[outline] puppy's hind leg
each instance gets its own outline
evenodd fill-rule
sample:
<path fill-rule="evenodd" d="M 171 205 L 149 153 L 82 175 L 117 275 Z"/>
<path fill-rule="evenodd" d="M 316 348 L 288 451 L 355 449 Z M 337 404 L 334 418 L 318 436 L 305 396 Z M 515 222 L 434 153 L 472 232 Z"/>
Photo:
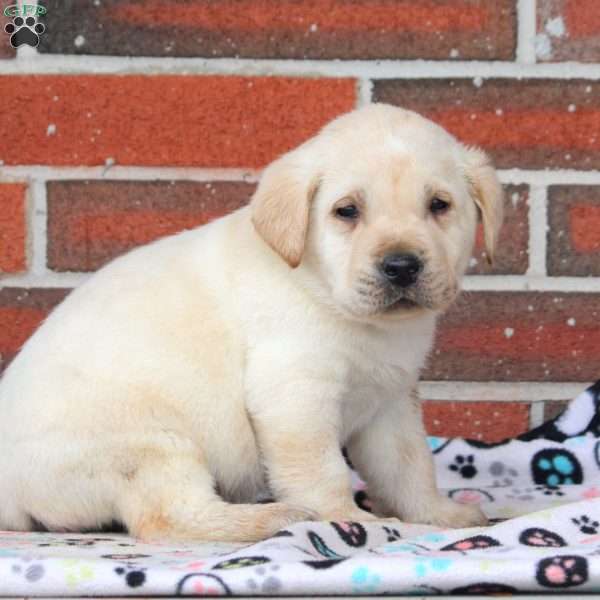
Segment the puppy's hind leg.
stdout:
<path fill-rule="evenodd" d="M 281 503 L 261 504 L 232 504 L 224 502 L 215 492 L 213 479 L 205 466 L 195 456 L 175 454 L 150 460 L 139 467 L 124 485 L 118 502 L 120 515 L 130 534 L 142 540 L 171 539 L 234 542 L 256 542 L 267 538 L 294 522 L 312 520 L 317 516 L 311 511 Z"/>

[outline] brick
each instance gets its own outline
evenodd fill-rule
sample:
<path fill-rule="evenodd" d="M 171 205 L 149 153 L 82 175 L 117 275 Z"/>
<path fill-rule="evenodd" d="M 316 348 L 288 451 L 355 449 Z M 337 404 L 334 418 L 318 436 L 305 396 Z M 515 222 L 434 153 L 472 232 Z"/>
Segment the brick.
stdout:
<path fill-rule="evenodd" d="M 494 263 L 491 267 L 487 264 L 482 224 L 478 228 L 475 250 L 468 273 L 473 274 L 523 274 L 528 270 L 529 234 L 529 187 L 524 185 L 517 186 L 510 185 L 505 187 L 505 218 L 498 245 Z"/>
<path fill-rule="evenodd" d="M 463 294 L 454 307 L 440 319 L 435 349 L 430 356 L 428 367 L 423 375 L 423 379 L 471 381 L 566 381 L 588 382 L 597 379 L 600 357 L 600 293 L 510 292 L 472 292 Z"/>
<path fill-rule="evenodd" d="M 2 288 L 0 292 L 0 372 L 4 369 L 53 308 L 64 299 L 70 290 L 64 289 L 36 289 L 14 288 Z"/>
<path fill-rule="evenodd" d="M 27 265 L 26 252 L 27 237 L 26 224 L 26 185 L 21 183 L 0 183 L 0 272 L 9 273 L 16 273 L 26 270 Z"/>
<path fill-rule="evenodd" d="M 38 75 L 34 76 L 0 76 L 0 158 L 6 165 L 27 164 L 56 165 L 102 165 L 107 164 L 158 166 L 259 167 L 308 138 L 334 117 L 353 108 L 355 103 L 356 87 L 354 80 L 273 77 L 137 75 L 115 76 L 74 75 L 70 76 Z"/>
<path fill-rule="evenodd" d="M 600 82 L 585 80 L 539 80 L 495 79 L 482 80 L 477 78 L 446 80 L 378 80 L 374 82 L 374 101 L 394 104 L 415 110 L 439 123 L 464 142 L 480 146 L 489 152 L 497 166 L 503 168 L 562 168 L 599 169 L 600 163 Z"/>
<path fill-rule="evenodd" d="M 237 182 L 148 181 L 144 182 L 112 181 L 52 181 L 47 183 L 48 229 L 48 266 L 55 271 L 93 271 L 118 255 L 134 247 L 173 233 L 198 226 L 234 210 L 247 203 L 255 188 L 253 184 Z"/>
<path fill-rule="evenodd" d="M 11 21 L 11 19 L 3 15 L 3 11 L 4 5 L 0 6 L 0 59 L 5 59 L 14 57 L 16 53 L 14 48 L 10 44 L 10 35 L 6 34 L 4 30 L 5 25 Z"/>
<path fill-rule="evenodd" d="M 424 422 L 428 434 L 443 437 L 459 437 L 490 442 L 496 442 L 524 433 L 529 427 L 529 405 L 525 403 L 513 402 L 495 402 L 425 401 L 424 406 Z"/>
<path fill-rule="evenodd" d="M 544 403 L 544 421 L 547 421 L 553 419 L 563 412 L 568 405 L 570 401 L 548 401 Z"/>
<path fill-rule="evenodd" d="M 557 61 L 600 62 L 600 9 L 597 0 L 537 0 L 537 23 L 536 54 L 539 61 Z"/>
<path fill-rule="evenodd" d="M 42 38 L 41 52 L 126 55 L 320 59 L 428 58 L 433 59 L 514 59 L 516 43 L 516 12 L 514 0 L 498 0 L 492 3 L 485 0 L 403 0 L 400 4 L 394 0 L 204 0 L 200 2 L 172 2 L 161 0 L 134 3 L 128 0 L 104 0 L 97 4 L 70 1 L 55 3 L 47 18 L 52 35 Z"/>
<path fill-rule="evenodd" d="M 551 186 L 548 191 L 549 201 L 548 211 L 549 225 L 547 236 L 547 261 L 549 274 L 555 276 L 600 276 L 600 186 Z"/>

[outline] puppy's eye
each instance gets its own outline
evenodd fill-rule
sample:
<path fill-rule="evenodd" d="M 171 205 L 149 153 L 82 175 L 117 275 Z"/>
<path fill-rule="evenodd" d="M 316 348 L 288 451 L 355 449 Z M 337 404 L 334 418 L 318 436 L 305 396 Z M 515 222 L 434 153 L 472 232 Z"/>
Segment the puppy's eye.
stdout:
<path fill-rule="evenodd" d="M 446 213 L 450 207 L 450 203 L 438 197 L 434 197 L 430 203 L 429 209 L 432 214 L 436 215 L 440 215 Z"/>
<path fill-rule="evenodd" d="M 335 215 L 343 219 L 350 220 L 354 220 L 358 218 L 360 214 L 358 207 L 354 204 L 347 204 L 349 205 L 342 206 L 335 209 Z"/>

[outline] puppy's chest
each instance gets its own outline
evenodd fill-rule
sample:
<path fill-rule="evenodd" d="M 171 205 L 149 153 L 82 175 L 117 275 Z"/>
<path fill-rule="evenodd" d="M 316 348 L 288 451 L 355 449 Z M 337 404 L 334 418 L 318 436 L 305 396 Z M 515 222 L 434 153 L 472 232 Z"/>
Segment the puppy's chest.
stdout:
<path fill-rule="evenodd" d="M 404 397 L 408 396 L 416 380 L 416 374 L 410 374 L 402 368 L 395 365 L 369 363 L 367 370 L 363 367 L 354 369 L 347 393 L 342 402 L 342 437 L 345 442 L 353 433 L 366 427 L 385 403 L 396 401 Z"/>

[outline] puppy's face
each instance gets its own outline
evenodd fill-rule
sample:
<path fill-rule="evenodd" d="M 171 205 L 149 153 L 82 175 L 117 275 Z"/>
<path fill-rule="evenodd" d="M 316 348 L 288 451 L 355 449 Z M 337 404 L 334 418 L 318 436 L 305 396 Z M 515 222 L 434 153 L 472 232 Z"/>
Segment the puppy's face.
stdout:
<path fill-rule="evenodd" d="M 455 299 L 473 247 L 479 207 L 484 220 L 488 253 L 491 257 L 501 218 L 502 196 L 500 185 L 482 152 L 466 149 L 441 128 L 413 113 L 389 106 L 374 105 L 341 117 L 328 126 L 316 137 L 269 167 L 254 199 L 254 221 L 260 234 L 293 266 L 301 264 L 302 270 L 312 277 L 319 297 L 347 316 L 361 320 L 408 318 L 426 311 L 442 311 Z M 281 227 L 273 244 L 273 228 L 276 222 Z M 284 204 L 284 224 L 277 215 Z M 285 201 L 289 193 L 296 201 Z"/>

